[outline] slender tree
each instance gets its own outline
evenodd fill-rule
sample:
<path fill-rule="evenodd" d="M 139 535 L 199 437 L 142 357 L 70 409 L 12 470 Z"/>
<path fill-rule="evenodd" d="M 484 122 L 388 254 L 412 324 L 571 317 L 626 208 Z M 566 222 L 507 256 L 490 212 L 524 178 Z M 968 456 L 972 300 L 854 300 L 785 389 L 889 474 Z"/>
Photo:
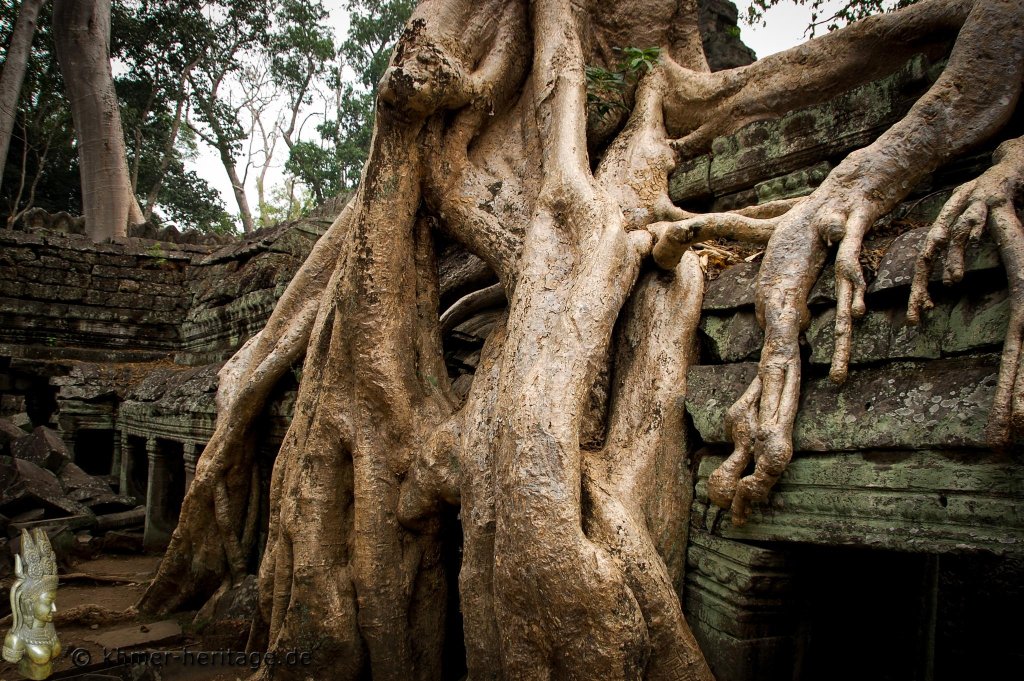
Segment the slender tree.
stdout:
<path fill-rule="evenodd" d="M 247 437 L 278 377 L 306 355 L 293 419 L 271 476 L 268 538 L 259 569 L 259 607 L 249 644 L 256 649 L 311 649 L 333 679 L 437 679 L 441 673 L 445 614 L 443 509 L 459 508 L 463 544 L 458 579 L 470 679 L 710 679 L 710 673 L 683 617 L 679 601 L 690 494 L 682 404 L 702 298 L 703 277 L 689 243 L 720 234 L 768 242 L 755 297 L 765 339 L 758 376 L 729 414 L 737 451 L 712 481 L 714 498 L 741 522 L 750 504 L 763 498 L 788 461 L 800 382 L 799 332 L 808 323 L 807 296 L 824 265 L 829 243 L 838 243 L 836 349 L 831 376 L 845 378 L 852 318 L 865 312 L 858 254 L 865 231 L 936 167 L 1000 131 L 1018 104 L 1024 70 L 1023 0 L 927 0 L 898 13 L 876 16 L 743 68 L 710 74 L 702 51 L 695 1 L 610 2 L 569 0 L 426 0 L 418 5 L 380 82 L 373 144 L 357 192 L 292 281 L 264 330 L 242 347 L 220 372 L 217 428 L 201 459 L 168 551 L 140 606 L 166 612 L 223 592 L 243 577 L 255 552 L 261 496 Z M 707 151 L 713 139 L 752 121 L 803 107 L 886 73 L 920 50 L 950 54 L 945 71 L 904 117 L 870 145 L 849 155 L 809 198 L 723 214 L 692 215 L 668 201 L 668 175 L 677 162 Z M 1018 143 L 1009 143 L 991 170 L 956 193 L 937 224 L 922 266 L 948 242 L 954 278 L 960 237 L 990 220 L 1014 278 L 1024 249 L 1012 202 L 1024 164 Z M 484 345 L 473 383 L 463 400 L 454 392 L 444 364 L 440 332 L 480 305 L 478 291 L 440 309 L 451 288 L 445 257 L 462 250 L 487 263 L 508 303 Z M 611 69 L 627 47 L 658 48 L 658 60 L 642 70 L 624 123 L 609 133 L 588 108 L 586 67 Z M 1012 284 L 1014 313 L 993 421 L 1016 429 L 1024 425 L 1024 400 L 1016 377 L 1024 303 Z M 278 667 L 256 675 L 280 677 L 308 672 Z"/>
<path fill-rule="evenodd" d="M 198 120 L 190 121 L 192 131 L 217 152 L 231 184 L 244 232 L 254 231 L 255 223 L 244 185 L 244 166 L 240 173 L 238 161 L 248 136 L 239 115 L 249 102 L 260 93 L 233 90 L 232 86 L 246 59 L 265 53 L 269 40 L 273 3 L 268 0 L 218 0 L 198 9 L 201 21 L 196 24 L 197 39 L 203 47 L 196 66 L 187 73 L 191 104 Z"/>
<path fill-rule="evenodd" d="M 40 9 L 46 0 L 23 0 L 17 18 L 6 53 L 0 76 L 0 183 L 2 181 L 18 106 L 18 101 L 24 79 Z"/>

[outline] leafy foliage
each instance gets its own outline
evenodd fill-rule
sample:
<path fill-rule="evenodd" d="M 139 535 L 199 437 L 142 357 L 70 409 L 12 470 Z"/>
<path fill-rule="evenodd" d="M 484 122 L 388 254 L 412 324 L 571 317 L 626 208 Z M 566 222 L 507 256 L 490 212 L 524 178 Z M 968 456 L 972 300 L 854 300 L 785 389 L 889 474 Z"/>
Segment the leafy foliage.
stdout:
<path fill-rule="evenodd" d="M 339 48 L 336 61 L 327 75 L 329 84 L 334 96 L 324 120 L 316 128 L 320 140 L 299 141 L 292 147 L 285 169 L 310 189 L 318 203 L 358 184 L 362 167 L 368 154 L 372 137 L 377 85 L 385 71 L 392 51 L 415 5 L 414 0 L 347 0 L 345 7 L 350 13 L 349 35 Z M 355 72 L 355 82 L 348 81 L 346 70 Z"/>
<path fill-rule="evenodd" d="M 745 20 L 748 25 L 760 24 L 766 25 L 765 12 L 778 5 L 791 2 L 800 5 L 811 7 L 810 23 L 805 32 L 809 37 L 813 37 L 818 29 L 823 26 L 829 31 L 835 30 L 865 17 L 884 12 L 893 11 L 913 4 L 918 0 L 846 0 L 842 6 L 833 11 L 827 8 L 830 0 L 752 0 L 747 10 Z"/>
<path fill-rule="evenodd" d="M 586 66 L 588 111 L 601 118 L 616 109 L 628 110 L 631 106 L 628 100 L 629 93 L 640 77 L 656 64 L 660 58 L 660 48 L 656 47 L 641 48 L 627 47 L 614 49 L 622 55 L 615 71 L 598 66 Z"/>

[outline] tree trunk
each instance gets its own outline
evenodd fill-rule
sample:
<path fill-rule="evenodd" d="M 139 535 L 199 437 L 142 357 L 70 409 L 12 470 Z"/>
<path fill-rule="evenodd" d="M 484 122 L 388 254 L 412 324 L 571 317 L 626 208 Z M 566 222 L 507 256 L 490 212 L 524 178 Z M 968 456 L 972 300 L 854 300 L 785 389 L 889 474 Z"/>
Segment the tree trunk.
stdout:
<path fill-rule="evenodd" d="M 223 165 L 227 173 L 239 210 L 244 233 L 248 234 L 254 231 L 255 228 L 252 213 L 247 198 L 243 181 L 239 178 L 236 165 L 230 153 L 230 150 L 220 149 L 220 154 Z"/>
<path fill-rule="evenodd" d="M 39 11 L 46 0 L 23 0 L 11 37 L 0 76 L 0 183 L 2 183 L 22 85 L 35 32 Z"/>
<path fill-rule="evenodd" d="M 143 214 L 131 189 L 124 138 L 109 56 L 110 24 L 110 0 L 54 0 L 54 34 L 56 51 L 70 104 L 79 147 L 79 157 L 87 235 L 96 242 L 126 234 L 128 225 L 143 222 Z"/>
<path fill-rule="evenodd" d="M 756 451 L 763 441 L 778 447 L 789 431 L 757 438 L 759 401 L 772 424 L 789 416 L 798 376 L 780 338 L 802 324 L 808 273 L 820 268 L 825 239 L 857 238 L 856 223 L 840 234 L 816 227 L 836 210 L 869 205 L 873 217 L 909 186 L 898 181 L 917 138 L 939 157 L 948 124 L 959 117 L 965 133 L 945 146 L 956 150 L 996 128 L 1021 87 L 1012 60 L 1024 61 L 1008 23 L 1022 18 L 1020 1 L 928 3 L 828 36 L 773 61 L 792 70 L 766 83 L 760 66 L 710 75 L 700 46 L 696 1 L 623 2 L 426 0 L 417 8 L 382 80 L 372 149 L 356 195 L 320 241 L 262 330 L 220 372 L 217 431 L 206 447 L 161 569 L 139 606 L 165 613 L 198 602 L 240 580 L 255 549 L 253 523 L 259 507 L 246 439 L 274 383 L 304 352 L 306 357 L 292 423 L 273 469 L 267 546 L 259 569 L 260 603 L 249 646 L 269 650 L 310 649 L 337 679 L 440 679 L 446 597 L 444 518 L 458 508 L 463 542 L 458 584 L 469 679 L 711 679 L 711 674 L 682 614 L 680 603 L 692 482 L 688 471 L 682 405 L 703 292 L 703 275 L 688 245 L 696 235 L 726 234 L 770 242 L 759 291 L 759 313 L 769 330 L 761 376 L 732 411 L 737 445 L 764 466 L 778 466 L 777 452 Z M 999 67 L 1017 84 L 978 78 L 976 88 L 1000 93 L 999 103 L 983 108 L 979 97 L 942 119 L 928 97 L 871 152 L 854 154 L 818 196 L 725 215 L 693 215 L 670 204 L 667 177 L 683 153 L 699 153 L 709 124 L 721 135 L 729 112 L 781 110 L 780 97 L 805 107 L 842 72 L 849 86 L 882 70 L 887 53 L 868 57 L 847 48 L 851 34 L 878 40 L 907 24 L 942 46 L 966 19 L 969 25 L 949 67 L 964 90 L 992 63 L 960 58 L 977 45 L 1002 40 Z M 457 287 L 438 273 L 457 271 L 437 250 L 446 241 L 474 254 L 497 276 L 508 306 L 490 332 L 466 398 L 456 396 L 444 364 L 443 333 L 486 301 L 496 301 L 494 288 L 442 306 Z M 618 47 L 660 45 L 662 58 L 639 75 L 628 120 L 602 145 L 587 113 L 586 65 L 616 68 Z M 301 671 L 263 668 L 256 676 L 280 678 Z M 465 266 L 462 280 L 491 283 Z M 855 180 L 874 175 L 888 193 Z"/>

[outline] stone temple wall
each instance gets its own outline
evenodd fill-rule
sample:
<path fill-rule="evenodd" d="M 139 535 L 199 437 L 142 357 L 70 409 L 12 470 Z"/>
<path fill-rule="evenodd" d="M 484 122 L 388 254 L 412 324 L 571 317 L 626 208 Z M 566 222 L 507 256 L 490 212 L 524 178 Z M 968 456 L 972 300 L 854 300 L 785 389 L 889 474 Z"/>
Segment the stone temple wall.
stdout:
<path fill-rule="evenodd" d="M 0 230 L 0 416 L 22 427 L 47 426 L 57 429 L 73 461 L 88 470 L 108 470 L 121 489 L 144 501 L 152 495 L 150 480 L 164 481 L 179 492 L 163 496 L 165 508 L 147 523 L 147 545 L 156 548 L 170 535 L 185 486 L 215 423 L 216 372 L 227 358 L 264 325 L 287 284 L 342 205 L 341 198 L 300 221 L 258 231 L 248 238 L 226 245 L 151 240 L 133 237 L 96 245 L 83 236 L 46 229 L 34 232 Z M 295 382 L 282 382 L 280 394 L 271 405 L 260 440 L 265 462 L 271 462 L 288 423 Z"/>
<path fill-rule="evenodd" d="M 0 230 L 0 355 L 26 359 L 132 362 L 159 359 L 176 350 L 180 343 L 179 326 L 188 307 L 186 274 L 194 257 L 210 251 L 208 247 L 149 242 L 94 244 L 85 237 L 42 232 L 30 233 Z"/>
<path fill-rule="evenodd" d="M 1009 312 L 1006 277 L 995 248 L 987 236 L 968 250 L 965 280 L 950 288 L 941 283 L 941 262 L 932 271 L 932 295 L 936 305 L 916 328 L 905 325 L 906 309 L 915 258 L 930 223 L 954 187 L 987 169 L 996 141 L 930 176 L 866 241 L 863 260 L 868 280 L 867 316 L 855 323 L 849 379 L 839 388 L 829 381 L 835 311 L 833 266 L 827 266 L 811 295 L 812 322 L 800 341 L 803 357 L 801 405 L 794 432 L 795 457 L 766 503 L 755 510 L 746 526 L 733 527 L 730 515 L 708 502 L 706 479 L 732 450 L 723 424 L 725 412 L 755 377 L 764 335 L 755 318 L 753 292 L 760 259 L 730 267 L 708 284 L 700 327 L 701 361 L 688 374 L 687 404 L 696 450 L 691 460 L 695 486 L 684 603 L 686 613 L 719 681 L 814 679 L 906 679 L 1001 678 L 1024 663 L 1024 655 L 996 623 L 1024 607 L 1024 511 L 1024 468 L 1019 444 L 999 453 L 987 447 L 983 434 L 992 399 Z M 937 76 L 938 66 L 917 57 L 891 77 L 852 90 L 827 103 L 754 124 L 714 141 L 711 153 L 682 165 L 672 177 L 673 198 L 680 205 L 723 210 L 809 193 L 848 152 L 869 142 L 900 117 Z"/>

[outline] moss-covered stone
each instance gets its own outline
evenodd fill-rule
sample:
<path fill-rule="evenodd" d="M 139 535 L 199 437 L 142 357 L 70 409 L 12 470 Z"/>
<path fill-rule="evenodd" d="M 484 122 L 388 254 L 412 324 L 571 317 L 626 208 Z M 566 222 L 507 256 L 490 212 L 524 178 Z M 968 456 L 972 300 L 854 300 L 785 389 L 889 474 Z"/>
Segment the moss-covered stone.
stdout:
<path fill-rule="evenodd" d="M 709 504 L 706 494 L 706 478 L 722 462 L 722 457 L 708 457 L 701 461 L 695 506 L 699 526 L 714 527 L 721 536 L 745 540 L 804 542 L 829 545 L 849 545 L 940 553 L 970 550 L 1010 553 L 1024 550 L 1024 515 L 1017 501 L 1024 493 L 1024 469 L 1009 455 L 943 451 L 890 451 L 834 452 L 827 454 L 797 454 L 781 477 L 767 504 L 755 509 L 747 525 L 737 528 L 726 522 L 714 523 L 719 510 Z"/>
<path fill-rule="evenodd" d="M 958 300 L 950 312 L 948 327 L 943 338 L 942 347 L 943 353 L 952 354 L 1000 346 L 1004 341 L 1009 323 L 1010 303 L 1006 289 L 992 292 L 979 294 L 970 294 Z"/>
<path fill-rule="evenodd" d="M 763 344 L 764 334 L 752 311 L 741 311 L 728 316 L 708 315 L 703 316 L 699 327 L 704 340 L 703 348 L 706 352 L 706 361 L 725 362 L 746 361 L 758 358 Z"/>
<path fill-rule="evenodd" d="M 852 371 L 844 386 L 835 386 L 825 376 L 804 381 L 794 432 L 795 450 L 823 452 L 878 448 L 921 449 L 952 447 L 988 447 L 983 432 L 991 404 L 998 368 L 998 355 L 981 356 L 920 362 L 900 362 Z M 756 363 L 692 367 L 688 374 L 687 408 L 700 435 L 707 443 L 725 443 L 724 414 L 756 374 Z"/>
<path fill-rule="evenodd" d="M 708 170 L 702 175 L 703 159 L 686 161 L 670 179 L 670 197 L 677 202 L 686 202 L 712 195 L 719 196 L 750 188 L 758 183 L 806 168 L 820 161 L 838 156 L 869 143 L 905 113 L 920 94 L 926 90 L 934 77 L 927 59 L 917 56 L 892 75 L 846 92 L 822 104 L 791 112 L 775 120 L 755 122 L 730 135 L 713 140 Z"/>
<path fill-rule="evenodd" d="M 868 288 L 868 293 L 872 294 L 899 288 L 909 288 L 912 282 L 915 264 L 930 227 L 921 227 L 902 234 L 891 244 L 879 265 L 877 275 Z M 995 244 L 986 236 L 976 243 L 969 244 L 965 254 L 964 267 L 966 274 L 977 274 L 993 272 L 1001 269 L 1001 264 Z M 942 282 L 943 260 L 939 256 L 933 264 L 929 281 Z"/>
<path fill-rule="evenodd" d="M 853 365 L 870 363 L 893 359 L 937 359 L 942 355 L 943 339 L 947 332 L 950 313 L 949 305 L 942 304 L 924 313 L 920 324 L 915 326 L 906 325 L 906 312 L 903 307 L 869 311 L 862 319 L 854 321 L 850 361 Z M 810 360 L 812 364 L 827 365 L 831 363 L 834 345 L 835 308 L 830 308 L 814 316 L 806 333 L 806 338 L 811 348 Z"/>
<path fill-rule="evenodd" d="M 757 262 L 736 265 L 723 271 L 718 278 L 708 283 L 703 301 L 703 311 L 725 311 L 753 305 L 755 285 L 760 266 Z"/>

